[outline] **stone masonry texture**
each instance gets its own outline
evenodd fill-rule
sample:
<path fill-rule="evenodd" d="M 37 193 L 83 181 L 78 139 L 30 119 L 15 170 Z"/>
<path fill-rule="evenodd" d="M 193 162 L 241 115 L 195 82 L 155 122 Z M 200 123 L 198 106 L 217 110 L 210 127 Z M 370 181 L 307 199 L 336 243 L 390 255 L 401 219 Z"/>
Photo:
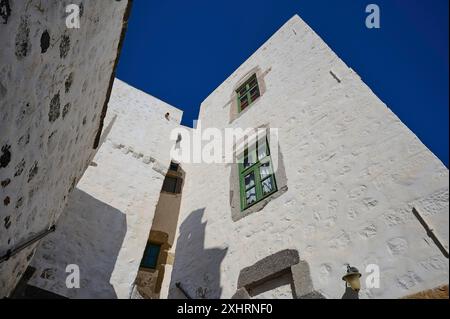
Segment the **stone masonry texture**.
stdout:
<path fill-rule="evenodd" d="M 128 1 L 38 0 L 22 1 L 0 0 L 0 198 L 0 256 L 55 224 L 66 204 L 69 195 L 87 167 L 95 151 L 93 147 L 95 138 L 100 126 L 102 109 L 108 98 L 108 89 L 117 57 Z M 0 298 L 9 295 L 25 270 L 35 251 L 35 243 L 0 265 Z M 80 5 L 80 29 L 66 28 L 66 7 L 69 3 Z"/>
<path fill-rule="evenodd" d="M 73 192 L 69 197 L 68 204 L 57 224 L 57 231 L 42 240 L 31 263 L 36 271 L 29 284 L 69 298 L 129 298 L 131 294 L 150 231 L 164 178 L 170 163 L 170 149 L 175 142 L 170 140 L 171 130 L 179 126 L 182 115 L 181 111 L 115 78 L 98 152 Z M 65 270 L 68 264 L 75 264 L 80 267 L 80 289 L 68 289 L 65 284 L 67 274 Z M 167 112 L 171 115 L 169 121 L 164 117 Z M 53 276 L 45 276 L 45 272 L 51 272 Z"/>

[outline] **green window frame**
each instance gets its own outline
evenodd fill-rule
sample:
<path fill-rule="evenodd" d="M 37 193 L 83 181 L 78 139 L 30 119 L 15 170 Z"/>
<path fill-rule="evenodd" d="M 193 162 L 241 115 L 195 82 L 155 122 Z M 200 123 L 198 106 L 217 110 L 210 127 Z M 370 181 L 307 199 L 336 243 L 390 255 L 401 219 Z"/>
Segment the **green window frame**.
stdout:
<path fill-rule="evenodd" d="M 257 79 L 256 74 L 253 74 L 249 79 L 236 90 L 238 102 L 238 107 L 239 113 L 249 106 L 257 99 L 260 97 L 260 91 Z"/>
<path fill-rule="evenodd" d="M 251 147 L 247 147 L 242 154 L 238 164 L 239 168 L 239 173 L 241 208 L 241 212 L 254 205 L 265 198 L 276 192 L 277 188 L 275 176 L 273 169 L 268 141 L 264 138 L 259 140 Z"/>

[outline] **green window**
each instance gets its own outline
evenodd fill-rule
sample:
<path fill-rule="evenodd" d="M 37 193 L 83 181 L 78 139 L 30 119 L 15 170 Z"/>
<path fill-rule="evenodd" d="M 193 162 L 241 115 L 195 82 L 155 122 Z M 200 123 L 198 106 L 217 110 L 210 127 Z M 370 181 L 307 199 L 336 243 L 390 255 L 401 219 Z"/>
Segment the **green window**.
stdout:
<path fill-rule="evenodd" d="M 272 166 L 269 147 L 266 138 L 260 140 L 252 147 L 246 148 L 244 151 L 243 156 L 239 162 L 240 196 L 241 200 L 241 210 L 244 210 L 258 202 L 276 191 L 277 189 L 275 177 Z"/>
<path fill-rule="evenodd" d="M 140 267 L 147 268 L 155 269 L 157 264 L 158 257 L 160 252 L 161 245 L 155 244 L 148 242 L 145 249 L 144 254 L 144 255 L 141 262 Z"/>
<path fill-rule="evenodd" d="M 238 102 L 238 106 L 239 112 L 241 112 L 247 107 L 253 103 L 260 95 L 260 92 L 257 79 L 255 74 L 253 74 L 244 84 L 240 86 L 236 92 L 237 94 Z"/>

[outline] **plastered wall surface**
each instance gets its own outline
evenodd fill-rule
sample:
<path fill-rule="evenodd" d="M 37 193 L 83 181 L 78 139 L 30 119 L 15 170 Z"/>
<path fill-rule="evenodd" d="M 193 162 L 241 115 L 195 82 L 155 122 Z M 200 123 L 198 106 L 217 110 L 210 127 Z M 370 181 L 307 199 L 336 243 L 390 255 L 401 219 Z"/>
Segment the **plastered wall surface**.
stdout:
<path fill-rule="evenodd" d="M 164 177 L 170 162 L 170 149 L 174 142 L 170 140 L 170 132 L 179 125 L 182 115 L 181 111 L 116 79 L 114 84 L 102 135 L 103 143 L 91 164 L 78 184 L 57 226 L 58 230 L 42 241 L 32 262 L 37 271 L 30 281 L 31 285 L 71 298 L 129 298 L 149 234 Z M 68 264 L 78 264 L 80 271 L 80 289 L 68 289 L 65 284 L 67 275 L 65 269 Z M 168 111 L 171 117 L 168 121 L 165 116 Z"/>
<path fill-rule="evenodd" d="M 340 299 L 345 291 L 342 277 L 349 262 L 363 273 L 360 298 L 399 298 L 448 283 L 448 170 L 359 78 L 298 16 L 290 20 L 202 103 L 200 113 L 201 127 L 270 127 L 279 129 L 279 145 L 287 188 L 260 210 L 239 218 L 232 218 L 231 195 L 234 165 L 181 163 L 186 174 L 177 233 L 171 252 L 175 252 L 174 266 L 167 265 L 160 297 L 184 298 L 175 285 L 178 281 L 193 298 L 229 298 L 235 294 L 241 270 L 284 249 L 297 249 L 312 287 L 319 296 Z M 57 231 L 43 239 L 33 259 L 35 245 L 0 266 L 0 296 L 8 295 L 30 261 L 37 270 L 29 284 L 71 298 L 129 298 L 152 223 L 163 180 L 170 162 L 170 131 L 179 126 L 182 112 L 116 79 L 97 154 L 92 148 L 100 123 L 100 117 L 117 51 L 127 1 L 83 3 L 81 30 L 65 29 L 65 1 L 10 2 L 11 13 L 0 17 L 0 39 L 5 42 L 0 53 L 0 218 L 0 254 L 57 222 Z M 263 87 L 261 97 L 241 114 L 237 114 L 234 89 L 254 71 Z M 279 277 L 279 288 L 272 283 L 258 287 L 255 298 L 290 298 L 289 281 Z M 81 289 L 68 289 L 65 284 L 68 264 L 76 264 L 80 268 Z M 377 264 L 381 269 L 380 288 L 365 287 L 366 265 Z M 431 239 L 413 211 L 419 212 L 424 222 L 432 228 L 436 238 Z"/>
<path fill-rule="evenodd" d="M 128 1 L 71 1 L 49 0 L 14 1 L 3 0 L 0 5 L 0 180 L 0 256 L 48 228 L 57 221 L 66 204 L 69 194 L 87 167 L 94 153 L 93 145 L 101 120 L 101 112 L 107 98 L 107 93 L 117 55 Z M 0 297 L 7 296 L 15 286 L 31 259 L 36 245 L 32 245 L 0 265 Z M 70 3 L 80 5 L 80 29 L 70 29 L 66 27 L 66 6 Z"/>
<path fill-rule="evenodd" d="M 282 249 L 296 249 L 309 266 L 313 288 L 326 298 L 341 298 L 346 291 L 342 279 L 348 262 L 363 272 L 360 298 L 397 298 L 448 283 L 448 260 L 433 242 L 412 212 L 416 202 L 422 200 L 432 209 L 427 214 L 440 213 L 439 217 L 428 219 L 446 224 L 448 239 L 448 170 L 363 82 L 298 16 L 294 16 L 201 104 L 200 117 L 202 128 L 255 127 L 266 125 L 279 130 L 279 144 L 286 172 L 288 191 L 270 202 L 260 211 L 233 222 L 230 207 L 230 173 L 237 166 L 218 164 L 183 164 L 186 173 L 176 245 L 176 255 L 169 287 L 163 287 L 171 298 L 182 298 L 174 283 L 179 282 L 193 298 L 230 298 L 236 291 L 240 270 Z M 265 81 L 265 93 L 240 116 L 230 121 L 231 108 L 234 102 L 233 92 L 235 85 L 256 68 L 260 69 Z M 368 288 L 365 283 L 366 265 L 377 264 L 380 270 L 380 288 Z M 263 294 L 267 297 L 278 297 L 275 289 Z M 438 198 L 433 210 L 433 198 Z"/>

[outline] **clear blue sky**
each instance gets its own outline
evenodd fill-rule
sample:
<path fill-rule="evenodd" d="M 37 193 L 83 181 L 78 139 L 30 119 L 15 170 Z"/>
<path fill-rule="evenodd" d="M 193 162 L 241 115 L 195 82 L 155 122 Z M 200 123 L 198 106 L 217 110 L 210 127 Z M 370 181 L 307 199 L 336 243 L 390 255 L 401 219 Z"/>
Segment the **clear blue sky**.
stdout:
<path fill-rule="evenodd" d="M 393 111 L 448 167 L 449 157 L 449 26 L 449 0 L 218 0 L 134 0 L 129 26 L 117 72 L 117 77 L 138 88 L 185 111 L 182 124 L 192 127 L 192 121 L 197 118 L 200 103 L 280 27 L 296 13 L 318 33 L 346 64 L 353 68 L 372 89 Z M 381 10 L 381 29 L 367 29 L 364 23 L 366 15 L 365 6 L 371 3 L 377 3 Z"/>

